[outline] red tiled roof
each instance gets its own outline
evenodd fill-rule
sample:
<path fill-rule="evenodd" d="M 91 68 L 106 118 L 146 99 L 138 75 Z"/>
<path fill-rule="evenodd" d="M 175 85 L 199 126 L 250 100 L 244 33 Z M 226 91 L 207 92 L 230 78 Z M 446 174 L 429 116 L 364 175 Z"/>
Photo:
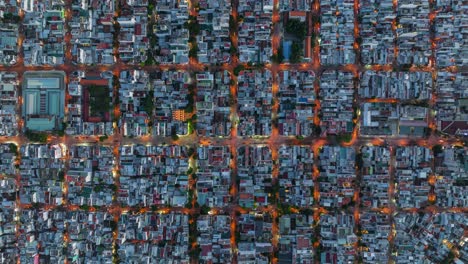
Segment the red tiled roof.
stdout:
<path fill-rule="evenodd" d="M 290 17 L 305 17 L 307 13 L 304 11 L 290 11 L 289 14 Z"/>
<path fill-rule="evenodd" d="M 94 85 L 99 86 L 108 86 L 109 82 L 107 79 L 99 79 L 95 80 L 89 79 L 81 79 L 80 82 L 81 85 L 86 86 Z"/>

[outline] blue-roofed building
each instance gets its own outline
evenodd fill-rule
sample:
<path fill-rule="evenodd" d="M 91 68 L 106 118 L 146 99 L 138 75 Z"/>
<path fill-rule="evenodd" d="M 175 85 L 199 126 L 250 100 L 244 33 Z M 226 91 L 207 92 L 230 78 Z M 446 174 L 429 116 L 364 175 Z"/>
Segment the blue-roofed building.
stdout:
<path fill-rule="evenodd" d="M 283 47 L 283 56 L 285 61 L 289 61 L 291 55 L 292 41 L 288 40 L 287 41 L 283 41 L 282 45 Z"/>
<path fill-rule="evenodd" d="M 65 73 L 58 71 L 39 71 L 37 72 L 25 72 L 23 79 L 23 96 L 24 102 L 22 106 L 23 116 L 25 120 L 25 127 L 30 130 L 43 131 L 48 131 L 61 128 L 61 124 L 64 116 L 65 99 L 64 84 Z"/>

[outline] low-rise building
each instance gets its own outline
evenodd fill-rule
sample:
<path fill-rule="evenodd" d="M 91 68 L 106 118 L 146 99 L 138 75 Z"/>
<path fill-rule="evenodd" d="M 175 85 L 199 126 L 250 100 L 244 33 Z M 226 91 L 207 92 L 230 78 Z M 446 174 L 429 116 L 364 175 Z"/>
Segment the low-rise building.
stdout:
<path fill-rule="evenodd" d="M 231 180 L 231 170 L 230 166 L 231 160 L 231 155 L 229 147 L 225 146 L 210 146 L 206 147 L 202 146 L 197 149 L 197 168 L 196 172 L 197 180 L 196 184 L 198 205 L 202 206 L 205 205 L 209 207 L 226 207 L 231 200 L 230 194 Z"/>
<path fill-rule="evenodd" d="M 359 94 L 362 98 L 390 98 L 404 100 L 424 100 L 431 99 L 433 88 L 432 76 L 430 72 L 392 72 L 366 71 L 361 74 Z"/>
<path fill-rule="evenodd" d="M 455 73 L 438 71 L 437 76 L 437 86 L 436 111 L 437 129 L 446 135 L 468 136 L 468 90 L 466 85 L 468 78 L 466 73 Z"/>
<path fill-rule="evenodd" d="M 196 127 L 197 134 L 200 136 L 229 136 L 230 134 L 232 125 L 230 115 L 232 99 L 232 95 L 230 93 L 230 79 L 228 71 L 219 71 L 214 73 L 214 74 L 207 72 L 196 74 L 197 93 L 195 105 L 197 117 Z"/>
<path fill-rule="evenodd" d="M 121 6 L 121 13 L 117 20 L 120 27 L 118 36 L 119 46 L 118 53 L 119 51 L 119 57 L 123 62 L 136 64 L 143 63 L 147 60 L 147 51 L 149 47 L 148 28 L 147 30 L 148 20 L 148 12 L 147 8 L 148 4 L 148 0 L 132 1 L 134 0 L 128 0 Z"/>
<path fill-rule="evenodd" d="M 390 136 L 398 134 L 399 115 L 398 111 L 399 109 L 396 103 L 365 103 L 361 105 L 361 119 L 360 128 L 359 132 L 363 135 L 369 136 L 386 135 Z"/>
<path fill-rule="evenodd" d="M 355 164 L 355 152 L 353 148 L 349 148 L 336 146 L 325 146 L 320 149 L 318 166 L 320 173 L 320 177 L 318 178 L 320 195 L 320 205 L 325 207 L 338 208 L 346 207 L 353 201 L 354 191 L 354 186 L 356 177 Z"/>
<path fill-rule="evenodd" d="M 230 228 L 231 226 L 231 217 L 227 215 L 200 215 L 197 220 L 197 229 L 198 233 L 197 242 L 200 248 L 200 260 L 212 263 L 231 263 L 232 261 L 231 232 Z"/>
<path fill-rule="evenodd" d="M 280 190 L 280 200 L 285 204 L 300 207 L 308 207 L 312 205 L 314 200 L 313 197 L 313 189 L 314 183 L 312 177 L 313 152 L 310 147 L 304 146 L 281 146 L 278 151 L 279 167 L 279 175 L 278 175 Z"/>
<path fill-rule="evenodd" d="M 184 135 L 188 133 L 188 124 L 187 120 L 189 116 L 188 107 L 189 102 L 188 98 L 189 94 L 188 85 L 189 75 L 187 72 L 169 71 L 159 72 L 156 77 L 151 79 L 154 93 L 154 104 L 155 108 L 153 126 L 153 134 L 156 135 L 166 136 L 177 135 Z M 183 114 L 176 114 L 180 112 Z"/>
<path fill-rule="evenodd" d="M 465 184 L 468 182 L 468 149 L 459 147 L 444 147 L 441 153 L 434 152 L 435 160 L 435 179 L 434 190 L 436 198 L 436 205 L 443 207 L 459 207 L 463 208 L 468 206 L 468 191 Z"/>
<path fill-rule="evenodd" d="M 2 1 L 0 5 L 0 64 L 8 65 L 12 65 L 17 63 L 18 51 L 19 53 L 18 33 L 20 18 L 19 14 L 20 10 L 20 1 L 6 0 L 8 1 Z"/>
<path fill-rule="evenodd" d="M 238 218 L 237 232 L 238 232 L 239 241 L 237 241 L 237 246 L 238 254 L 237 258 L 240 263 L 252 263 L 252 262 L 265 264 L 270 262 L 269 254 L 274 250 L 271 242 L 272 236 L 273 217 L 269 214 L 254 214 L 253 212 L 249 214 L 241 214 Z"/>
<path fill-rule="evenodd" d="M 428 65 L 431 54 L 430 31 L 430 24 L 429 15 L 430 9 L 428 1 L 418 0 L 399 0 L 397 4 L 397 10 L 398 22 L 396 26 L 396 32 L 397 36 L 396 40 L 398 49 L 397 61 L 399 65 L 406 65 L 410 64 L 421 65 Z"/>
<path fill-rule="evenodd" d="M 19 89 L 19 83 L 18 76 L 16 72 L 0 72 L 0 136 L 13 136 L 17 135 L 18 131 L 18 118 L 17 113 L 18 107 L 18 96 L 17 92 Z"/>
<path fill-rule="evenodd" d="M 142 214 L 124 214 L 120 216 L 118 224 L 118 235 L 116 243 L 119 245 L 118 254 L 120 259 L 124 262 L 136 262 L 155 263 L 159 262 L 189 264 L 189 258 L 188 252 L 189 246 L 189 236 L 188 215 L 176 213 L 163 214 L 147 213 Z"/>
<path fill-rule="evenodd" d="M 109 146 L 89 145 L 73 145 L 69 150 L 70 161 L 69 162 L 69 169 L 66 173 L 65 177 L 68 184 L 68 202 L 75 205 L 98 206 L 105 206 L 112 203 L 115 192 L 115 183 L 114 179 L 115 169 L 115 162 L 113 152 L 113 148 Z"/>
<path fill-rule="evenodd" d="M 362 178 L 360 192 L 362 194 L 361 203 L 364 208 L 382 208 L 388 206 L 389 202 L 390 167 L 391 154 L 388 148 L 376 146 L 365 146 L 361 148 L 362 166 Z"/>
<path fill-rule="evenodd" d="M 435 61 L 437 66 L 440 67 L 461 66 L 466 65 L 468 61 L 467 57 L 468 49 L 465 44 L 468 37 L 468 33 L 465 29 L 464 25 L 466 16 L 466 11 L 463 7 L 463 1 L 459 0 L 455 0 L 453 1 L 436 1 L 434 2 L 437 12 L 435 12 L 435 18 L 433 23 L 434 27 L 435 39 Z"/>
<path fill-rule="evenodd" d="M 20 150 L 21 158 L 21 162 L 19 166 L 19 171 L 21 178 L 20 200 L 22 204 L 32 204 L 59 205 L 63 204 L 64 195 L 63 188 L 63 179 L 65 174 L 64 170 L 65 166 L 64 160 L 66 154 L 66 150 L 63 145 L 37 144 L 26 144 L 21 146 Z"/>
<path fill-rule="evenodd" d="M 315 100 L 314 84 L 315 78 L 315 73 L 312 71 L 279 71 L 279 89 L 278 96 L 279 100 L 278 125 L 279 134 L 289 136 L 289 135 L 296 136 L 308 136 L 314 133 L 313 128 L 313 124 Z"/>
<path fill-rule="evenodd" d="M 394 262 L 408 264 L 413 263 L 416 261 L 435 262 L 437 263 L 449 259 L 449 255 L 459 251 L 459 257 L 458 261 L 462 263 L 467 260 L 466 251 L 466 236 L 464 236 L 465 224 L 468 220 L 466 214 L 460 213 L 441 213 L 433 214 L 415 213 L 400 213 L 395 216 L 395 220 L 396 233 L 394 243 L 395 246 L 392 254 Z"/>
<path fill-rule="evenodd" d="M 64 1 L 53 1 L 37 2 L 33 4 L 29 1 L 25 1 L 23 8 L 25 12 L 23 23 L 23 30 L 25 38 L 22 44 L 25 65 L 59 65 L 64 63 L 65 55 L 65 32 Z"/>
<path fill-rule="evenodd" d="M 111 0 L 93 1 L 87 1 L 73 0 L 71 12 L 71 18 L 68 23 L 70 29 L 71 37 L 70 41 L 72 45 L 71 49 L 72 61 L 81 64 L 110 64 L 114 63 L 113 45 L 114 21 L 115 1 Z"/>
<path fill-rule="evenodd" d="M 67 100 L 67 106 L 68 112 L 66 133 L 70 135 L 111 135 L 114 133 L 113 124 L 111 116 L 113 112 L 113 94 L 112 75 L 108 72 L 101 74 L 90 72 L 77 71 L 69 77 L 68 90 L 68 94 L 71 98 Z"/>
<path fill-rule="evenodd" d="M 181 64 L 188 63 L 189 59 L 189 48 L 188 44 L 189 36 L 189 31 L 186 27 L 189 18 L 188 1 L 165 0 L 161 1 L 157 1 L 155 6 L 156 12 L 156 23 L 151 32 L 156 35 L 157 44 L 153 48 L 153 54 L 157 62 L 163 64 L 168 64 L 172 63 L 177 64 Z"/>
<path fill-rule="evenodd" d="M 245 70 L 240 72 L 238 79 L 238 107 L 237 112 L 239 117 L 238 130 L 240 136 L 252 136 L 256 135 L 265 136 L 269 136 L 271 133 L 272 89 L 272 76 L 269 70 L 260 71 L 256 70 Z"/>
<path fill-rule="evenodd" d="M 121 71 L 119 79 L 120 86 L 119 90 L 120 110 L 122 114 L 119 125 L 121 131 L 124 136 L 136 137 L 143 136 L 150 134 L 150 126 L 149 122 L 152 115 L 154 106 L 152 90 L 150 90 L 150 82 L 148 74 L 145 71 L 137 70 L 131 71 Z"/>
<path fill-rule="evenodd" d="M 244 146 L 237 149 L 238 154 L 237 158 L 238 174 L 239 184 L 238 182 L 239 197 L 238 201 L 240 206 L 249 208 L 253 208 L 259 206 L 264 206 L 268 205 L 268 190 L 272 185 L 272 168 L 273 164 L 271 150 L 266 146 Z"/>
<path fill-rule="evenodd" d="M 230 61 L 231 44 L 229 26 L 229 17 L 231 13 L 231 0 L 203 0 L 198 2 L 200 9 L 197 17 L 197 21 L 200 26 L 200 32 L 197 38 L 198 48 L 197 56 L 199 63 L 225 63 Z"/>
<path fill-rule="evenodd" d="M 329 70 L 322 73 L 320 80 L 320 87 L 319 98 L 321 105 L 321 123 L 322 131 L 327 134 L 331 134 L 352 133 L 354 125 L 352 120 L 353 118 L 353 100 L 354 88 L 353 81 L 354 75 L 350 72 L 345 72 Z"/>
<path fill-rule="evenodd" d="M 320 15 L 321 19 L 320 26 L 320 61 L 322 65 L 347 64 L 354 64 L 356 59 L 355 52 L 353 48 L 354 42 L 354 1 L 348 0 L 343 1 L 331 0 L 320 1 Z"/>
<path fill-rule="evenodd" d="M 238 24 L 238 38 L 239 60 L 245 63 L 249 62 L 258 63 L 264 63 L 269 62 L 272 55 L 271 37 L 272 31 L 272 20 L 271 18 L 273 10 L 273 0 L 263 0 L 259 1 L 249 0 L 240 0 L 238 7 L 239 16 L 244 17 Z"/>
<path fill-rule="evenodd" d="M 331 214 L 321 214 L 319 225 L 320 227 L 320 234 L 322 249 L 320 255 L 321 263 L 343 263 L 354 262 L 356 259 L 357 251 L 354 247 L 354 244 L 359 240 L 353 230 L 355 222 L 354 215 L 342 213 Z"/>
<path fill-rule="evenodd" d="M 19 229 L 18 246 L 20 250 L 19 259 L 21 263 L 47 262 L 58 263 L 64 262 L 66 258 L 64 247 L 64 236 L 66 216 L 66 212 L 57 210 L 27 209 L 21 211 L 19 219 L 20 223 Z"/>
<path fill-rule="evenodd" d="M 16 150 L 14 145 L 8 144 L 0 144 L 0 197 L 2 197 L 0 204 L 0 247 L 2 248 L 2 252 L 0 252 L 0 262 L 15 262 L 18 254 L 19 249 L 17 248 L 16 227 L 16 222 L 15 224 L 17 214 L 16 207 L 17 195 L 19 188 L 15 178 L 16 177 L 16 173 L 14 165 L 17 153 L 13 152 Z"/>
<path fill-rule="evenodd" d="M 172 145 L 168 146 L 136 145 L 125 145 L 120 147 L 120 188 L 118 192 L 117 200 L 125 205 L 134 206 L 162 206 L 160 207 L 170 206 L 183 207 L 187 202 L 188 180 L 187 174 L 189 167 L 187 152 L 187 147 Z"/>
<path fill-rule="evenodd" d="M 295 263 L 313 263 L 314 259 L 313 244 L 313 237 L 317 235 L 312 227 L 314 222 L 312 215 L 296 214 L 289 214 L 287 215 L 282 215 L 279 219 L 279 231 L 280 237 L 278 242 L 279 244 L 278 263 L 282 264 L 291 263 L 291 259 Z"/>
<path fill-rule="evenodd" d="M 66 213 L 66 221 L 67 233 L 69 238 L 68 245 L 66 248 L 67 258 L 69 262 L 75 261 L 89 263 L 97 263 L 112 264 L 113 236 L 113 226 L 117 224 L 114 222 L 114 218 L 112 214 L 105 212 L 88 212 L 79 210 L 77 211 L 70 211 Z"/>
<path fill-rule="evenodd" d="M 393 30 L 396 29 L 396 13 L 393 7 L 393 0 L 387 0 L 377 1 L 371 0 L 360 1 L 360 8 L 358 17 L 360 38 L 361 58 L 362 63 L 367 64 L 376 64 L 385 65 L 392 64 L 395 59 L 394 34 Z"/>
<path fill-rule="evenodd" d="M 361 236 L 360 241 L 360 256 L 364 263 L 388 263 L 389 259 L 389 253 L 390 243 L 388 239 L 392 231 L 391 223 L 389 215 L 373 212 L 364 212 L 360 217 Z"/>
<path fill-rule="evenodd" d="M 397 207 L 406 208 L 419 208 L 424 205 L 427 205 L 429 192 L 431 188 L 428 181 L 433 172 L 432 169 L 433 156 L 431 150 L 425 147 L 413 146 L 408 147 L 398 147 L 396 150 L 395 177 L 396 187 L 395 194 Z"/>

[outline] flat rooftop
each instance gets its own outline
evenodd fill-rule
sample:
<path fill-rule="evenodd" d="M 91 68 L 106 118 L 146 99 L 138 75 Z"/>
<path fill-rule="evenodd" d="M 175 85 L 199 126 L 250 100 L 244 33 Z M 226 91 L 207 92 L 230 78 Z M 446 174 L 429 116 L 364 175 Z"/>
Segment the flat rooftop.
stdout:
<path fill-rule="evenodd" d="M 59 89 L 63 90 L 65 87 L 65 72 L 61 71 L 26 71 L 23 76 L 23 90 L 50 89 Z"/>
<path fill-rule="evenodd" d="M 28 89 L 32 89 L 36 88 L 41 89 L 60 89 L 60 79 L 58 78 L 28 78 L 27 81 L 26 88 Z"/>
<path fill-rule="evenodd" d="M 60 71 L 38 71 L 36 72 L 26 72 L 23 76 L 23 89 L 22 94 L 24 102 L 22 106 L 23 116 L 25 119 L 26 128 L 32 130 L 45 131 L 57 129 L 61 126 L 61 120 L 64 116 L 65 98 L 65 73 Z"/>

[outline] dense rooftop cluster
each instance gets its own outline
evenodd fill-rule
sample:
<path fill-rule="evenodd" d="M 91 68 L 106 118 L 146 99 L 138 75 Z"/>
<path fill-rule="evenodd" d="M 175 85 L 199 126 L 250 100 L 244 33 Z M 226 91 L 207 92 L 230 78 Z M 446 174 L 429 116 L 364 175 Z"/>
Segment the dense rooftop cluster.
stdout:
<path fill-rule="evenodd" d="M 319 159 L 320 178 L 318 179 L 319 183 L 320 197 L 320 204 L 325 207 L 338 208 L 345 207 L 351 203 L 354 195 L 354 186 L 356 178 L 355 163 L 355 152 L 353 148 L 348 148 L 336 146 L 325 146 L 320 150 Z"/>
<path fill-rule="evenodd" d="M 27 204 L 35 203 L 53 205 L 61 205 L 63 202 L 63 182 L 65 163 L 64 165 L 65 150 L 61 145 L 39 144 L 27 144 L 20 147 L 21 161 L 19 168 L 22 188 L 20 191 L 21 202 Z"/>
<path fill-rule="evenodd" d="M 388 206 L 389 202 L 390 168 L 390 150 L 384 147 L 368 147 L 366 146 L 361 149 L 362 161 L 362 173 L 361 192 L 362 196 L 361 201 L 362 205 L 367 208 L 380 208 Z"/>
<path fill-rule="evenodd" d="M 312 174 L 313 154 L 310 148 L 306 146 L 282 146 L 279 150 L 279 171 L 280 199 L 286 204 L 294 206 L 303 207 L 311 206 L 313 203 L 313 189 L 314 183 L 312 179 Z"/>
<path fill-rule="evenodd" d="M 197 96 L 195 101 L 197 114 L 197 134 L 205 136 L 229 136 L 231 131 L 230 109 L 231 103 L 230 85 L 231 81 L 228 71 L 221 71 L 213 73 L 205 72 L 196 74 L 196 82 Z"/>
<path fill-rule="evenodd" d="M 150 88 L 150 80 L 148 74 L 143 71 L 133 70 L 135 71 L 121 71 L 119 79 L 119 86 L 120 110 L 122 114 L 121 122 L 119 126 L 123 130 L 122 132 L 124 136 L 144 136 L 151 133 L 149 124 L 150 116 L 152 116 L 153 104 L 152 100 L 154 96 L 150 93 L 154 92 Z"/>
<path fill-rule="evenodd" d="M 237 163 L 238 167 L 239 191 L 239 205 L 243 207 L 252 208 L 259 206 L 264 206 L 268 204 L 268 196 L 267 189 L 272 186 L 272 157 L 270 149 L 265 146 L 250 146 L 248 147 L 242 147 L 238 149 L 238 156 Z"/>
<path fill-rule="evenodd" d="M 184 206 L 187 201 L 188 178 L 187 174 L 189 166 L 187 152 L 187 148 L 175 145 L 171 146 L 156 146 L 134 145 L 122 146 L 120 150 L 120 187 L 117 200 L 125 205 L 134 206 Z"/>
<path fill-rule="evenodd" d="M 196 171 L 197 181 L 196 185 L 198 204 L 201 206 L 205 205 L 209 207 L 223 207 L 229 204 L 231 199 L 229 189 L 231 185 L 230 152 L 229 147 L 217 146 L 209 146 L 207 147 L 199 147 L 197 150 L 197 173 Z"/>
<path fill-rule="evenodd" d="M 320 87 L 319 98 L 321 105 L 321 126 L 323 127 L 322 131 L 331 134 L 350 133 L 353 128 L 353 124 L 352 120 L 353 116 L 353 97 L 354 89 L 353 80 L 354 76 L 351 72 L 331 71 L 325 71 L 320 78 Z"/>
<path fill-rule="evenodd" d="M 0 72 L 0 136 L 13 136 L 18 133 L 17 128 L 18 121 L 16 116 L 18 95 L 17 91 L 19 84 L 18 75 L 14 72 Z"/>
<path fill-rule="evenodd" d="M 272 56 L 271 37 L 272 22 L 273 0 L 263 0 L 259 1 L 249 0 L 240 0 L 239 3 L 238 10 L 241 20 L 238 27 L 239 39 L 238 48 L 239 46 L 239 58 L 241 62 L 265 63 L 270 61 L 270 57 Z"/>
<path fill-rule="evenodd" d="M 400 213 L 395 218 L 396 229 L 395 244 L 396 246 L 394 250 L 395 256 L 395 261 L 399 263 L 410 263 L 416 260 L 436 262 L 440 262 L 447 260 L 447 256 L 451 254 L 451 249 L 456 248 L 461 242 L 461 250 L 466 253 L 466 242 L 461 234 L 466 230 L 466 224 L 467 218 L 466 214 L 452 213 L 429 214 L 421 213 Z"/>
<path fill-rule="evenodd" d="M 237 111 L 239 116 L 239 120 L 238 131 L 241 136 L 251 136 L 256 135 L 267 136 L 271 134 L 271 119 L 272 97 L 272 90 L 271 86 L 272 82 L 272 76 L 270 71 L 245 70 L 240 72 L 238 79 L 238 107 Z"/>
<path fill-rule="evenodd" d="M 188 100 L 189 91 L 187 83 L 189 76 L 186 72 L 181 72 L 167 71 L 165 72 L 160 72 L 155 78 L 151 79 L 154 95 L 154 108 L 153 134 L 166 136 L 175 135 L 185 135 L 188 131 L 188 123 L 186 122 L 186 112 L 189 101 Z"/>
<path fill-rule="evenodd" d="M 230 54 L 233 47 L 232 46 L 230 40 L 229 21 L 229 17 L 231 13 L 231 0 L 216 0 L 212 1 L 206 0 L 198 2 L 200 9 L 198 14 L 197 21 L 200 26 L 200 33 L 198 37 L 198 49 L 197 58 L 200 63 L 225 63 L 230 62 L 231 59 Z"/>
<path fill-rule="evenodd" d="M 120 0 L 121 2 L 125 2 L 122 6 L 120 16 L 116 19 L 119 26 L 118 30 L 119 54 L 119 58 L 124 62 L 134 63 L 136 64 L 144 62 L 148 59 L 146 53 L 149 47 L 148 28 L 147 26 L 148 22 L 148 12 L 147 8 L 148 4 L 148 0 L 128 0 L 126 1 Z"/>
<path fill-rule="evenodd" d="M 74 0 L 72 6 L 71 18 L 68 24 L 70 28 L 72 48 L 71 51 L 72 61 L 81 64 L 111 64 L 114 62 L 113 47 L 113 36 L 114 32 L 113 19 L 115 8 L 115 1 L 110 0 L 98 1 L 84 1 Z"/>
<path fill-rule="evenodd" d="M 188 45 L 189 35 L 189 31 L 186 26 L 189 22 L 188 5 L 187 1 L 163 0 L 165 1 L 156 1 L 155 9 L 156 19 L 156 23 L 153 27 L 152 31 L 156 38 L 156 44 L 154 48 L 154 54 L 156 61 L 163 64 L 174 63 L 188 63 L 189 57 L 189 49 Z"/>
<path fill-rule="evenodd" d="M 17 58 L 19 50 L 18 41 L 19 25 L 17 24 L 20 19 L 19 13 L 20 9 L 19 2 L 17 1 L 2 1 L 2 4 L 0 6 L 0 26 L 1 30 L 0 47 L 0 64 L 14 64 L 17 62 Z"/>
<path fill-rule="evenodd" d="M 396 27 L 396 14 L 394 9 L 392 0 L 383 0 L 379 1 L 371 0 L 364 0 L 360 2 L 361 6 L 358 18 L 360 25 L 361 56 L 362 63 L 367 64 L 392 64 L 395 59 L 394 36 L 394 31 Z"/>
<path fill-rule="evenodd" d="M 430 149 L 422 147 L 415 146 L 413 147 L 400 147 L 396 149 L 396 175 L 395 177 L 397 186 L 396 191 L 396 195 L 397 205 L 403 208 L 419 208 L 429 201 L 428 199 L 430 188 L 428 180 L 433 172 L 431 166 L 433 160 L 433 156 Z"/>
<path fill-rule="evenodd" d="M 0 263 L 241 263 L 245 264 L 334 263 L 468 263 L 467 215 L 468 211 L 468 114 L 466 0 L 199 0 L 43 0 L 0 0 Z"/>
<path fill-rule="evenodd" d="M 68 151 L 71 158 L 70 162 L 69 169 L 66 173 L 66 181 L 68 185 L 68 201 L 72 204 L 83 206 L 104 206 L 112 203 L 114 193 L 115 183 L 114 179 L 115 163 L 112 147 L 96 145 L 86 146 L 75 145 Z"/>
<path fill-rule="evenodd" d="M 278 120 L 278 125 L 279 133 L 286 136 L 293 135 L 311 135 L 313 132 L 313 123 L 315 100 L 314 87 L 315 73 L 311 71 L 283 71 L 279 73 L 279 92 L 280 104 Z"/>
<path fill-rule="evenodd" d="M 25 14 L 23 21 L 25 39 L 22 44 L 24 55 L 24 63 L 27 65 L 56 65 L 64 63 L 65 55 L 65 44 L 64 40 L 65 34 L 64 1 L 46 1 L 36 2 L 37 4 L 25 6 L 31 1 L 23 1 Z"/>
<path fill-rule="evenodd" d="M 348 0 L 343 1 L 331 0 L 322 0 L 320 3 L 320 14 L 321 18 L 320 29 L 320 59 L 322 64 L 351 64 L 355 63 L 356 57 L 353 47 L 354 41 L 354 13 L 353 9 L 354 1 Z"/>
<path fill-rule="evenodd" d="M 428 14 L 429 14 L 429 1 L 417 0 L 399 0 L 397 8 L 397 23 L 396 28 L 398 53 L 397 60 L 398 64 L 402 65 L 406 64 L 427 65 L 429 62 L 429 57 L 431 56 L 430 43 L 430 28 L 431 26 Z"/>

